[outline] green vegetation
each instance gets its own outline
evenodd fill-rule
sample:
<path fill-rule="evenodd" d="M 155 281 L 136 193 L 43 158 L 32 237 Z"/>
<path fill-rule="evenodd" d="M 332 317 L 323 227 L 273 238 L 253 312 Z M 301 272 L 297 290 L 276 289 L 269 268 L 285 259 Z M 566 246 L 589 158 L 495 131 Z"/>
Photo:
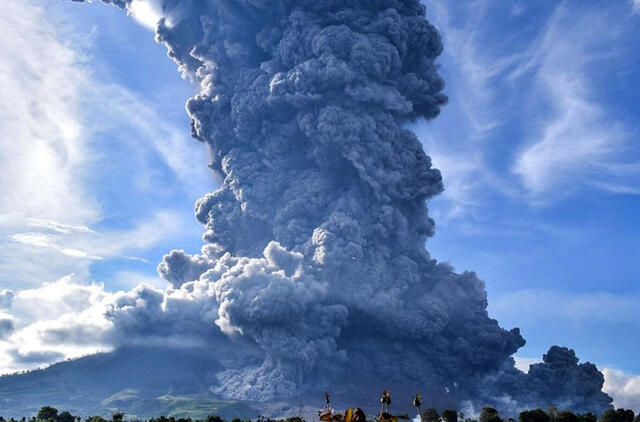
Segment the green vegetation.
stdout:
<path fill-rule="evenodd" d="M 259 412 L 246 403 L 222 400 L 208 389 L 218 383 L 216 375 L 222 368 L 210 350 L 197 349 L 172 349 L 148 347 L 128 347 L 111 352 L 93 355 L 80 359 L 67 361 L 55 364 L 44 370 L 0 377 L 0 414 L 6 418 L 13 417 L 18 422 L 23 415 L 36 415 L 43 403 L 61 410 L 67 410 L 73 415 L 89 416 L 97 414 L 105 417 L 119 411 L 125 413 L 126 419 L 147 419 L 160 415 L 182 418 L 203 419 L 209 414 L 216 414 L 229 420 L 235 417 L 246 419 L 255 419 Z"/>
<path fill-rule="evenodd" d="M 497 410 L 495 408 L 489 407 L 484 407 L 481 413 L 480 418 L 480 422 L 503 422 L 499 415 Z"/>
<path fill-rule="evenodd" d="M 6 419 L 0 415 L 0 422 L 122 422 L 126 421 L 133 422 L 229 422 L 218 415 L 210 415 L 202 419 L 197 419 L 178 417 L 179 418 L 162 416 L 145 420 L 133 418 L 128 418 L 121 412 L 114 412 L 108 420 L 101 415 L 89 416 L 85 418 L 72 415 L 66 410 L 58 414 L 58 409 L 50 406 L 44 406 L 38 412 L 36 416 L 28 419 L 24 417 L 18 419 L 12 418 Z M 260 416 L 254 421 L 261 422 L 307 422 L 302 418 L 298 417 L 294 417 L 283 419 L 271 419 Z M 233 418 L 230 422 L 253 422 L 249 419 Z"/>
<path fill-rule="evenodd" d="M 446 409 L 448 410 L 444 410 L 441 414 L 441 421 L 444 422 L 458 422 L 458 414 L 456 410 Z"/>
<path fill-rule="evenodd" d="M 422 422 L 439 422 L 440 420 L 440 416 L 436 408 L 429 408 L 424 411 L 422 420 L 424 421 Z"/>
<path fill-rule="evenodd" d="M 636 417 L 631 409 L 614 409 L 608 410 L 599 418 L 592 413 L 576 414 L 568 410 L 563 410 L 559 411 L 554 406 L 545 411 L 541 409 L 535 409 L 522 411 L 519 415 L 517 422 L 636 422 L 640 422 L 640 413 Z M 422 414 L 421 422 L 515 422 L 517 421 L 511 418 L 505 419 L 501 418 L 497 410 L 491 407 L 484 407 L 478 419 L 469 418 L 465 418 L 463 413 L 459 413 L 451 409 L 444 410 L 439 413 L 437 409 L 431 408 L 426 409 Z"/>
<path fill-rule="evenodd" d="M 568 410 L 559 411 L 554 406 L 546 411 L 541 409 L 525 410 L 520 413 L 517 421 L 511 418 L 505 419 L 501 418 L 497 410 L 491 407 L 484 407 L 478 419 L 465 418 L 464 414 L 452 409 L 447 409 L 440 412 L 434 408 L 427 408 L 421 415 L 422 422 L 570 422 L 640 422 L 640 413 L 637 417 L 631 409 L 609 409 L 599 418 L 592 413 L 576 414 Z M 112 413 L 109 420 L 100 415 L 88 416 L 83 418 L 72 414 L 67 410 L 60 412 L 55 407 L 45 406 L 40 408 L 36 415 L 29 418 L 5 418 L 0 415 L 0 422 L 253 422 L 307 422 L 301 417 L 292 417 L 284 419 L 273 419 L 260 416 L 254 419 L 243 419 L 236 417 L 229 421 L 218 415 L 210 415 L 203 418 L 161 416 L 148 419 L 142 419 L 117 411 Z M 172 401 L 176 399 L 165 396 L 165 400 Z M 380 422 L 376 419 L 370 422 Z M 198 413 L 204 409 L 198 409 Z"/>

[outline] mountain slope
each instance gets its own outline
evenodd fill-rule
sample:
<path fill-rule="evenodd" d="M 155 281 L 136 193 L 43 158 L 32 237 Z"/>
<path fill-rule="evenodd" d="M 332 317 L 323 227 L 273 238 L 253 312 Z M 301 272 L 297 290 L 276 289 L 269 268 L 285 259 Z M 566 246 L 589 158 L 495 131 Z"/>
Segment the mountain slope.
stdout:
<path fill-rule="evenodd" d="M 119 410 L 132 417 L 148 417 L 160 415 L 202 417 L 208 414 L 218 414 L 226 418 L 238 417 L 243 418 L 255 417 L 257 412 L 245 404 L 221 401 L 209 389 L 217 383 L 215 375 L 222 367 L 209 349 L 180 349 L 145 347 L 127 347 L 108 353 L 102 353 L 55 364 L 47 368 L 26 373 L 0 377 L 0 415 L 7 417 L 29 416 L 35 414 L 41 406 L 50 405 L 79 415 L 106 414 Z"/>

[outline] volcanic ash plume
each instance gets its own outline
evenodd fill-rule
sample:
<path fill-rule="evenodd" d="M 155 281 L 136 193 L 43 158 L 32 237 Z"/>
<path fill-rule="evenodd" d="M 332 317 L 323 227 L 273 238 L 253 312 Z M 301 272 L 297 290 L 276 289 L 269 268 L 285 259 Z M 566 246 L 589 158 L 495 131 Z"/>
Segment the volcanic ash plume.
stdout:
<path fill-rule="evenodd" d="M 248 354 L 240 360 L 225 354 L 226 370 L 220 373 L 216 392 L 228 398 L 263 400 L 294 397 L 331 387 L 338 397 L 351 397 L 358 392 L 369 398 L 383 388 L 408 394 L 428 391 L 444 404 L 470 400 L 482 403 L 555 404 L 600 411 L 612 401 L 601 392 L 602 377 L 595 367 L 579 365 L 571 350 L 555 348 L 527 375 L 516 370 L 511 356 L 525 343 L 517 328 L 507 332 L 488 316 L 484 283 L 471 272 L 459 274 L 432 259 L 423 245 L 434 232 L 434 223 L 427 214 L 426 200 L 442 191 L 442 180 L 414 133 L 403 128 L 403 123 L 416 118 L 433 119 L 446 100 L 435 60 L 443 48 L 437 31 L 425 18 L 425 7 L 416 0 L 163 0 L 164 17 L 156 27 L 156 40 L 164 44 L 185 75 L 200 84 L 201 92 L 187 102 L 194 137 L 212 147 L 211 168 L 224 179 L 219 189 L 200 198 L 195 205 L 196 218 L 206 227 L 204 254 L 192 257 L 180 251 L 170 252 L 159 266 L 160 274 L 171 284 L 166 297 L 195 296 L 206 299 L 205 312 L 220 332 L 220 351 L 233 342 Z M 109 0 L 124 8 L 127 0 Z M 111 315 L 117 322 L 119 309 Z"/>

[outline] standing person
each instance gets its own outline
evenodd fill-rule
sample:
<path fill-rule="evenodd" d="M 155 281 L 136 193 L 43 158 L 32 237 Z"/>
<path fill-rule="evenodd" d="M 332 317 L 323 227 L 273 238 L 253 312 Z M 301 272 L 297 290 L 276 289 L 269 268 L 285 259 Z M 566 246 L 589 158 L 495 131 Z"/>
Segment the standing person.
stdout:
<path fill-rule="evenodd" d="M 421 410 L 421 395 L 419 392 L 415 397 L 413 401 L 413 404 L 416 408 L 420 417 L 421 422 L 424 422 L 423 416 Z"/>
<path fill-rule="evenodd" d="M 330 396 L 328 392 L 325 392 L 325 406 L 324 410 L 320 410 L 319 409 L 318 414 L 320 421 L 331 422 L 333 419 L 332 410 L 330 406 Z"/>
<path fill-rule="evenodd" d="M 381 415 L 384 413 L 390 414 L 390 410 L 391 398 L 389 390 L 384 390 L 381 397 Z"/>

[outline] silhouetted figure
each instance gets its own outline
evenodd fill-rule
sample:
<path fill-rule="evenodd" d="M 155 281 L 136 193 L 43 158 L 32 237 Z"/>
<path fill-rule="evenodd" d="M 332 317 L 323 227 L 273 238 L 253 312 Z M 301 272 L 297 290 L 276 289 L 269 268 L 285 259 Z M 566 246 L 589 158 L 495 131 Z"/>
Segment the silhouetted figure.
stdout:
<path fill-rule="evenodd" d="M 318 411 L 319 420 L 325 422 L 331 422 L 335 419 L 335 415 L 333 415 L 333 410 L 330 406 L 330 396 L 328 392 L 325 392 L 325 408 L 322 410 Z"/>
<path fill-rule="evenodd" d="M 415 397 L 413 401 L 414 408 L 415 406 L 416 408 L 420 417 L 421 421 L 422 422 L 424 422 L 423 416 L 421 410 L 421 395 L 419 392 Z"/>
<path fill-rule="evenodd" d="M 381 401 L 381 410 L 379 416 L 379 420 L 381 421 L 392 420 L 392 415 L 390 414 L 390 410 L 391 398 L 389 390 L 384 390 L 381 396 L 380 403 Z"/>

